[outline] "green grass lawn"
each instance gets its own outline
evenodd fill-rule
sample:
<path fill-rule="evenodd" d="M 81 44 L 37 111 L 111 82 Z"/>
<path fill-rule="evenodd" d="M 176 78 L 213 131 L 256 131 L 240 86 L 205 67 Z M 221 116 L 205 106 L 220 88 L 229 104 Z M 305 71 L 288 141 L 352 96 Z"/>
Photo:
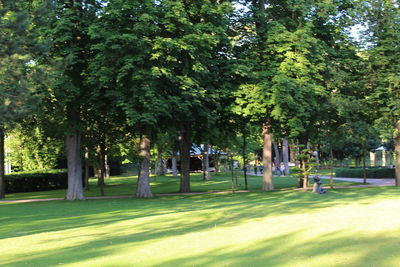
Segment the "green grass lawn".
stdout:
<path fill-rule="evenodd" d="M 400 193 L 398 188 L 390 187 L 329 190 L 328 194 L 322 195 L 298 191 L 286 191 L 186 196 L 161 197 L 150 199 L 125 199 L 74 201 L 53 201 L 49 202 L 0 204 L 0 262 L 2 266 L 216 266 L 314 266 L 318 267 L 325 266 L 399 266 L 400 258 Z"/>
<path fill-rule="evenodd" d="M 227 191 L 232 190 L 232 181 L 229 173 L 223 173 L 219 174 L 213 174 L 212 180 L 203 182 L 201 174 L 191 174 L 191 188 L 193 192 Z M 106 180 L 105 196 L 127 195 L 131 195 L 135 194 L 137 177 L 130 175 L 113 176 Z M 179 186 L 180 182 L 179 177 L 165 176 L 152 176 L 151 181 L 152 192 L 155 194 L 170 193 L 175 193 L 179 191 Z M 8 194 L 7 193 L 6 200 L 27 199 L 50 198 L 63 198 L 66 194 L 66 190 L 52 190 L 54 191 L 35 192 Z M 297 179 L 293 177 L 285 177 L 274 177 L 274 184 L 276 189 L 289 188 L 296 187 L 297 183 Z M 258 176 L 248 176 L 248 190 L 260 190 L 262 182 L 262 178 Z M 100 191 L 97 185 L 97 180 L 91 178 L 90 185 L 90 190 L 85 192 L 85 196 L 100 196 Z M 244 189 L 244 179 L 242 174 L 238 174 L 237 185 L 235 179 L 235 190 L 240 190 Z M 339 181 L 335 181 L 335 184 L 342 185 L 350 185 L 355 183 Z M 323 183 L 328 186 L 329 180 L 324 180 Z"/>

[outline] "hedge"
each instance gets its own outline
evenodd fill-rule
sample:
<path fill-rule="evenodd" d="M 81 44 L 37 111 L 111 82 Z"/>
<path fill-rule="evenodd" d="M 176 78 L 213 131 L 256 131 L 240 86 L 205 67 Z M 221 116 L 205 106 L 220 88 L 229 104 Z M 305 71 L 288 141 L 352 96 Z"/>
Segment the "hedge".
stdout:
<path fill-rule="evenodd" d="M 395 169 L 393 168 L 378 168 L 374 167 L 376 168 L 367 168 L 366 171 L 366 177 L 369 178 L 394 178 L 395 176 Z M 335 176 L 338 177 L 359 178 L 363 178 L 363 169 L 361 168 L 339 168 L 335 170 Z"/>
<path fill-rule="evenodd" d="M 64 169 L 60 170 L 45 170 L 29 172 L 21 172 L 17 173 L 9 174 L 5 176 L 6 189 L 6 193 L 14 193 L 27 192 L 42 191 L 59 189 L 63 189 L 67 188 L 68 178 L 67 171 Z"/>

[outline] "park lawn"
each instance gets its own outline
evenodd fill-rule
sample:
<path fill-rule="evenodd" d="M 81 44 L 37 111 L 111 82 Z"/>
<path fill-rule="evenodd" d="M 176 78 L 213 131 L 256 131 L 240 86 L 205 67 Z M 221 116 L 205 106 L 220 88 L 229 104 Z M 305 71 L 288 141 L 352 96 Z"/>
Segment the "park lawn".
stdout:
<path fill-rule="evenodd" d="M 203 181 L 202 174 L 191 174 L 191 186 L 192 192 L 228 191 L 232 189 L 232 179 L 229 173 L 213 174 L 211 181 Z M 105 196 L 132 195 L 135 193 L 136 187 L 137 176 L 129 175 L 122 175 L 118 176 L 113 176 L 106 180 Z M 175 193 L 179 192 L 180 178 L 171 176 L 151 176 L 151 182 L 152 192 L 156 194 Z M 50 191 L 32 192 L 8 194 L 6 196 L 6 200 L 29 199 L 52 198 L 64 198 L 66 194 L 66 190 L 54 190 Z M 296 187 L 298 181 L 293 177 L 285 177 L 274 177 L 274 183 L 275 189 L 290 188 Z M 262 177 L 256 176 L 248 176 L 248 189 L 255 191 L 260 190 L 262 182 Z M 90 179 L 90 190 L 84 192 L 84 195 L 88 197 L 93 197 L 100 196 L 100 191 L 97 185 L 97 179 Z M 242 174 L 237 174 L 237 185 L 234 178 L 235 190 L 243 190 L 245 182 Z M 357 183 L 339 181 L 335 181 L 335 184 L 342 185 L 351 185 Z M 323 183 L 328 186 L 329 180 L 324 180 Z"/>
<path fill-rule="evenodd" d="M 279 191 L 264 193 L 244 193 L 162 197 L 150 199 L 120 199 L 76 201 L 59 201 L 28 203 L 12 203 L 0 205 L 1 220 L 0 229 L 0 261 L 3 266 L 218 266 L 285 266 L 289 267 L 304 266 L 310 267 L 331 266 L 397 266 L 400 261 L 400 205 L 400 190 L 394 187 L 331 189 L 328 194 L 322 195 L 297 191 Z"/>

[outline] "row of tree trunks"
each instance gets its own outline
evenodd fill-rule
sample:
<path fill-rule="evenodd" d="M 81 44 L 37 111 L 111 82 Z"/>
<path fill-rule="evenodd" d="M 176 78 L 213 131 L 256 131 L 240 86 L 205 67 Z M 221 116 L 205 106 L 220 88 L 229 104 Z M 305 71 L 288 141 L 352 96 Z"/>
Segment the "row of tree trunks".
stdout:
<path fill-rule="evenodd" d="M 140 155 L 142 158 L 139 175 L 137 183 L 136 193 L 136 197 L 141 198 L 149 198 L 153 196 L 150 185 L 150 146 L 151 148 L 150 130 L 148 130 L 146 135 L 142 135 L 140 142 Z"/>
<path fill-rule="evenodd" d="M 394 135 L 393 135 L 395 147 L 395 155 L 396 159 L 395 168 L 395 180 L 396 186 L 400 186 L 400 120 L 398 120 L 395 125 Z"/>
<path fill-rule="evenodd" d="M 3 125 L 0 124 L 0 199 L 5 198 L 5 134 Z"/>
<path fill-rule="evenodd" d="M 180 192 L 182 193 L 186 193 L 190 192 L 190 159 L 191 137 L 191 126 L 189 123 L 185 123 L 179 137 L 180 158 L 181 162 L 181 171 L 180 188 Z"/>

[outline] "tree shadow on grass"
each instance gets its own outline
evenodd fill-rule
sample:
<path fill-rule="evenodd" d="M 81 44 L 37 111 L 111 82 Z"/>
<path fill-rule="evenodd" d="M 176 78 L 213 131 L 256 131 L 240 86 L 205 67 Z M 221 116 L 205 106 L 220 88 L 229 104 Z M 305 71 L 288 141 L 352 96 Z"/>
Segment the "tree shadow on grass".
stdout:
<path fill-rule="evenodd" d="M 257 241 L 246 247 L 239 245 L 240 249 L 229 247 L 222 247 L 197 254 L 188 257 L 184 256 L 162 262 L 160 266 L 305 266 L 309 267 L 314 266 L 338 266 L 346 267 L 350 266 L 354 267 L 377 266 L 397 266 L 400 261 L 400 256 L 398 252 L 400 248 L 400 244 L 398 241 L 399 236 L 371 235 L 353 232 L 349 233 L 344 232 L 331 232 L 305 240 L 301 234 L 294 232 L 277 236 L 276 237 Z"/>
<path fill-rule="evenodd" d="M 269 238 L 256 240 L 250 243 L 215 247 L 211 245 L 210 249 L 199 248 L 192 251 L 185 251 L 164 259 L 152 259 L 157 256 L 142 256 L 146 261 L 140 263 L 136 258 L 130 258 L 117 262 L 113 266 L 253 266 L 332 266 L 345 267 L 350 266 L 355 267 L 360 266 L 396 266 L 400 259 L 398 252 L 400 248 L 398 240 L 399 236 L 371 235 L 354 232 L 331 232 L 305 239 L 299 232 L 289 232 Z M 150 239 L 146 237 L 139 241 L 133 241 L 138 238 L 135 234 L 125 236 L 111 236 L 101 237 L 89 243 L 80 244 L 76 246 L 50 250 L 20 257 L 16 257 L 3 262 L 5 264 L 16 266 L 28 265 L 33 266 L 52 266 L 62 263 L 84 266 L 87 260 L 100 259 L 96 266 L 110 266 L 110 264 L 101 265 L 101 261 L 119 254 L 123 249 L 131 246 L 138 242 L 147 243 Z M 141 254 L 134 250 L 140 248 L 141 243 L 132 248 L 132 253 Z M 170 250 L 175 248 L 165 247 L 161 249 Z"/>
<path fill-rule="evenodd" d="M 356 203 L 360 205 L 371 204 L 383 199 L 397 197 L 399 190 L 395 188 L 358 188 L 356 189 L 348 189 L 334 190 L 325 195 L 321 195 L 296 191 L 260 193 L 248 193 L 221 195 L 209 195 L 165 197 L 150 199 L 129 199 L 95 200 L 71 202 L 60 201 L 50 202 L 17 204 L 0 206 L 0 211 L 3 215 L 0 219 L 0 238 L 4 238 L 28 235 L 39 233 L 65 230 L 83 227 L 89 227 L 107 225 L 127 220 L 185 213 L 193 217 L 206 217 L 208 221 L 201 221 L 192 225 L 193 229 L 197 231 L 215 224 L 233 225 L 267 216 L 273 216 L 288 215 L 301 212 L 308 213 L 318 212 L 321 210 Z M 154 229 L 155 235 L 162 234 L 168 235 L 169 229 Z M 177 230 L 183 226 L 178 222 L 170 225 L 170 229 Z"/>

